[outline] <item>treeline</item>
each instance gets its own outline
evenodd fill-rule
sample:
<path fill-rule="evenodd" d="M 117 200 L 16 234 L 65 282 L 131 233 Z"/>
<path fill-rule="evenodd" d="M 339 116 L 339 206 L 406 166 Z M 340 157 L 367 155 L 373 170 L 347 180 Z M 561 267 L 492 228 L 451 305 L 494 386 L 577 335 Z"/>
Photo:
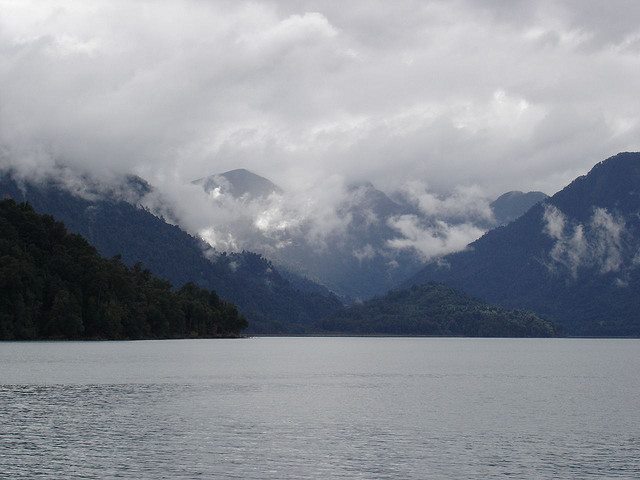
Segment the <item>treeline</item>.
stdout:
<path fill-rule="evenodd" d="M 319 323 L 319 328 L 324 332 L 355 334 L 409 335 L 492 337 L 553 337 L 558 333 L 553 325 L 530 312 L 506 309 L 490 305 L 444 285 L 431 283 L 426 285 L 416 286 L 406 290 L 393 291 L 386 295 L 343 310 L 330 318 Z"/>
<path fill-rule="evenodd" d="M 221 300 L 216 293 L 189 283 L 174 292 L 170 283 L 153 275 L 139 264 L 129 269 L 118 257 L 105 259 L 81 236 L 69 233 L 63 224 L 46 215 L 39 215 L 27 204 L 18 204 L 12 200 L 2 200 L 0 204 L 0 340 L 57 339 L 108 339 L 195 338 L 237 336 L 247 326 L 247 322 L 238 312 L 235 306 Z"/>

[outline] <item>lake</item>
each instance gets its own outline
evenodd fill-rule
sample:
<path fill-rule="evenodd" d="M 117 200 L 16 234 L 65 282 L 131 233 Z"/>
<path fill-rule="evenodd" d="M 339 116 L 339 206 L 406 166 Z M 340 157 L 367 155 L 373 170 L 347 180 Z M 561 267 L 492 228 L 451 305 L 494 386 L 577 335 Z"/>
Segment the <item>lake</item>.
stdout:
<path fill-rule="evenodd" d="M 640 478 L 640 340 L 619 339 L 471 339 L 449 338 L 252 338 L 233 340 L 187 340 L 167 341 L 0 343 L 0 478 L 118 478 L 358 479 L 521 478 Z"/>

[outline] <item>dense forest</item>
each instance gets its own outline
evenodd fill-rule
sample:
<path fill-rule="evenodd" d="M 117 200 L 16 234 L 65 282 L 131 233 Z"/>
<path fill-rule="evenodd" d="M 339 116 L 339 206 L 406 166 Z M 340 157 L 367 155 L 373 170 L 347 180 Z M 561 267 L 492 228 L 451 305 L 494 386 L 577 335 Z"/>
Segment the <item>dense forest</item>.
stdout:
<path fill-rule="evenodd" d="M 216 293 L 189 283 L 175 291 L 167 281 L 157 278 L 139 264 L 129 268 L 117 257 L 105 260 L 83 237 L 68 232 L 63 224 L 54 220 L 51 216 L 37 214 L 30 205 L 8 199 L 0 201 L 0 339 L 106 339 L 189 338 L 237 336 L 248 324 L 232 304 L 222 301 Z"/>
<path fill-rule="evenodd" d="M 555 327 L 550 323 L 541 319 L 534 314 L 526 311 L 508 310 L 487 304 L 444 285 L 431 283 L 426 285 L 416 286 L 406 290 L 393 291 L 382 297 L 375 298 L 362 304 L 345 309 L 319 324 L 319 328 L 325 331 L 335 333 L 397 335 L 466 336 L 473 337 L 551 337 L 557 334 Z"/>

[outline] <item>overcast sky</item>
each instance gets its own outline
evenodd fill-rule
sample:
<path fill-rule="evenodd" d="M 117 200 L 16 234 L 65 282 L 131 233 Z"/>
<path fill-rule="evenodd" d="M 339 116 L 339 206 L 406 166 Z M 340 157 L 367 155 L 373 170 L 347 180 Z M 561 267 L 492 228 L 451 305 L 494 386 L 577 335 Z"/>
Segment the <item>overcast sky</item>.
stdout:
<path fill-rule="evenodd" d="M 511 189 L 538 189 L 552 193 L 599 161 L 622 150 L 640 150 L 640 2 L 631 0 L 527 1 L 259 1 L 56 1 L 0 0 L 0 150 L 4 159 L 22 165 L 42 165 L 54 159 L 98 171 L 137 172 L 150 179 L 169 178 L 184 181 L 238 167 L 249 168 L 292 190 L 338 177 L 348 181 L 369 180 L 388 190 L 417 179 L 437 191 L 475 185 L 492 195 Z"/>

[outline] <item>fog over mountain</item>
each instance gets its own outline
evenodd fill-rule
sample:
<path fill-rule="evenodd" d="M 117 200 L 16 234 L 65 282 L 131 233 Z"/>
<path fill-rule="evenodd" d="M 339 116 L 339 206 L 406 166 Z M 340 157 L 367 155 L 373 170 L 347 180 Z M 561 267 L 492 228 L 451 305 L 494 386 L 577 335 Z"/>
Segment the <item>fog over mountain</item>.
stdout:
<path fill-rule="evenodd" d="M 369 182 L 354 183 L 342 186 L 339 194 L 325 203 L 315 204 L 295 201 L 288 192 L 269 180 L 245 169 L 237 169 L 196 180 L 192 183 L 201 187 L 207 198 L 207 203 L 183 212 L 172 212 L 175 221 L 219 249 L 248 250 L 260 252 L 289 270 L 303 274 L 318 281 L 347 298 L 360 299 L 385 292 L 418 271 L 423 262 L 464 248 L 488 229 L 516 218 L 539 200 L 543 194 L 515 192 L 502 196 L 498 203 L 500 218 L 499 222 L 489 201 L 478 189 L 459 189 L 447 196 L 437 196 L 428 192 L 422 183 L 415 181 L 388 195 Z M 148 208 L 162 213 L 152 195 L 144 199 Z M 306 205 L 306 212 L 299 205 Z"/>
<path fill-rule="evenodd" d="M 356 231 L 379 230 L 374 239 L 343 245 L 359 263 L 376 256 L 391 267 L 401 255 L 427 260 L 463 248 L 495 223 L 490 202 L 505 192 L 538 190 L 551 194 L 613 152 L 636 149 L 640 133 L 638 85 L 640 81 L 640 4 L 630 1 L 442 1 L 372 2 L 302 1 L 129 2 L 119 1 L 65 2 L 0 1 L 0 163 L 36 181 L 65 164 L 69 187 L 82 192 L 82 179 L 95 178 L 112 189 L 120 175 L 137 174 L 154 186 L 144 205 L 222 250 L 254 249 L 296 263 L 309 256 L 289 255 L 297 238 L 305 248 L 322 253 Z M 204 189 L 192 180 L 243 169 L 268 179 L 281 189 L 252 199 L 222 188 Z M 370 200 L 379 191 L 402 208 L 391 215 L 371 215 Z"/>

